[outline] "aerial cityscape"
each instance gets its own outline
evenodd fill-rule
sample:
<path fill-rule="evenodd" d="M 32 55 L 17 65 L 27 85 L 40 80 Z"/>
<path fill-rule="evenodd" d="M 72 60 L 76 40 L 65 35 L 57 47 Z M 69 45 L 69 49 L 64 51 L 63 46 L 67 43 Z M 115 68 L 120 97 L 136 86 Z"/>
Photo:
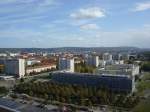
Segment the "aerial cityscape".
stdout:
<path fill-rule="evenodd" d="M 0 0 L 0 112 L 150 112 L 150 1 L 148 0 L 94 0 Z"/>

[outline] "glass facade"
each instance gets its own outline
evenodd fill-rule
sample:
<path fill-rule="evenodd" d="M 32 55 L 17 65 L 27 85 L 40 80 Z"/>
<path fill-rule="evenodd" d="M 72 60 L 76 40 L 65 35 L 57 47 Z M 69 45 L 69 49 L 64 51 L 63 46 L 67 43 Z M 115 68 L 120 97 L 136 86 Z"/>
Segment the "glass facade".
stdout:
<path fill-rule="evenodd" d="M 53 73 L 52 78 L 52 80 L 59 83 L 68 84 L 82 85 L 91 86 L 101 87 L 105 87 L 113 91 L 124 92 L 131 92 L 132 90 L 133 83 L 132 78 L 131 78 L 124 76 L 119 76 L 103 75 L 86 74 L 74 73 L 67 73 L 63 72 L 65 73 Z"/>

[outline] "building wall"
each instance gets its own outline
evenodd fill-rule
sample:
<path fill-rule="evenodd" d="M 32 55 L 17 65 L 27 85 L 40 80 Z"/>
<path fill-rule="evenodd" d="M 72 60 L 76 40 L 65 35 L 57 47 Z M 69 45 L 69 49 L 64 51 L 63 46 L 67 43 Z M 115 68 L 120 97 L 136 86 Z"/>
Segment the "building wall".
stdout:
<path fill-rule="evenodd" d="M 101 87 L 105 87 L 113 91 L 122 92 L 132 92 L 134 88 L 134 83 L 133 79 L 125 76 L 113 76 L 107 75 L 103 76 L 101 75 L 87 74 L 71 73 L 65 73 L 59 72 L 61 73 L 53 73 L 52 78 L 53 81 L 60 83 L 68 84 L 83 85 L 92 86 Z"/>
<path fill-rule="evenodd" d="M 38 72 L 36 73 L 47 70 L 48 69 L 56 68 L 56 65 L 52 65 L 50 66 L 45 66 L 41 67 L 43 66 L 39 67 L 35 67 L 29 68 L 26 69 L 26 73 L 29 74 L 33 72 Z"/>
<path fill-rule="evenodd" d="M 15 80 L 11 79 L 13 80 L 0 80 L 0 87 L 3 87 L 10 88 L 14 87 L 15 83 Z"/>
<path fill-rule="evenodd" d="M 19 75 L 19 61 L 15 59 L 16 60 L 12 59 L 7 59 L 9 60 L 5 60 L 5 73 L 11 75 Z"/>
<path fill-rule="evenodd" d="M 4 65 L 2 64 L 0 64 L 0 73 L 4 73 Z"/>
<path fill-rule="evenodd" d="M 59 61 L 59 70 L 62 70 L 67 69 L 67 62 L 65 58 L 60 58 Z"/>
<path fill-rule="evenodd" d="M 25 74 L 25 60 L 23 59 L 4 59 L 0 61 L 0 62 L 4 64 L 4 73 L 8 75 L 13 75 L 19 77 L 23 77 Z"/>
<path fill-rule="evenodd" d="M 32 64 L 40 63 L 40 60 L 28 60 L 26 61 L 27 65 L 34 65 Z"/>
<path fill-rule="evenodd" d="M 103 56 L 103 60 L 108 61 L 108 60 L 111 61 L 112 59 L 112 55 L 108 53 L 104 53 Z"/>
<path fill-rule="evenodd" d="M 91 66 L 93 66 L 98 67 L 99 65 L 99 57 L 97 56 L 89 56 L 87 59 L 86 63 Z"/>
<path fill-rule="evenodd" d="M 74 59 L 62 58 L 60 58 L 59 61 L 59 70 L 66 70 L 72 72 L 74 72 Z"/>
<path fill-rule="evenodd" d="M 5 53 L 0 53 L 0 57 L 6 57 L 8 55 Z"/>
<path fill-rule="evenodd" d="M 134 65 L 132 69 L 132 73 L 133 77 L 134 75 L 138 75 L 139 73 L 139 66 L 138 65 Z"/>
<path fill-rule="evenodd" d="M 74 59 L 71 59 L 69 63 L 70 65 L 70 72 L 74 72 Z"/>
<path fill-rule="evenodd" d="M 25 61 L 26 60 L 22 59 L 17 60 L 19 61 L 19 73 L 20 77 L 23 77 L 25 74 Z"/>

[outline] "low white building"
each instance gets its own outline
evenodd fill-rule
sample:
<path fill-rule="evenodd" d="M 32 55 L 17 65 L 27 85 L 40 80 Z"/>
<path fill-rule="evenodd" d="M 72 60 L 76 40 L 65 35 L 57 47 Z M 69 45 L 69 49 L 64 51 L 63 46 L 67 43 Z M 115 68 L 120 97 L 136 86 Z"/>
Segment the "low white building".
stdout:
<path fill-rule="evenodd" d="M 116 74 L 114 75 L 119 74 L 134 76 L 139 74 L 139 66 L 138 65 L 130 64 L 114 64 L 112 65 L 108 65 L 103 68 L 99 68 L 96 72 L 100 74 Z"/>
<path fill-rule="evenodd" d="M 39 73 L 43 71 L 54 69 L 56 69 L 56 65 L 43 65 L 43 66 L 29 67 L 26 68 L 26 74 L 29 74 L 35 72 L 35 73 Z"/>
<path fill-rule="evenodd" d="M 7 54 L 5 53 L 0 53 L 0 57 L 7 57 Z"/>
<path fill-rule="evenodd" d="M 124 64 L 124 60 L 115 60 L 114 59 L 113 64 Z"/>
<path fill-rule="evenodd" d="M 102 60 L 99 60 L 99 63 L 100 67 L 104 67 L 106 65 L 106 61 Z"/>
<path fill-rule="evenodd" d="M 119 65 L 124 64 L 124 60 L 99 60 L 99 63 L 100 67 L 104 67 L 108 65 L 112 65 L 116 64 Z"/>
<path fill-rule="evenodd" d="M 26 61 L 27 66 L 36 64 L 37 63 L 41 63 L 41 61 L 40 60 L 30 59 Z"/>
<path fill-rule="evenodd" d="M 0 76 L 0 87 L 4 87 L 9 88 L 15 87 L 14 86 L 16 83 L 15 78 L 14 80 L 13 76 Z"/>
<path fill-rule="evenodd" d="M 19 53 L 9 53 L 9 56 L 14 57 L 19 56 L 21 54 Z"/>

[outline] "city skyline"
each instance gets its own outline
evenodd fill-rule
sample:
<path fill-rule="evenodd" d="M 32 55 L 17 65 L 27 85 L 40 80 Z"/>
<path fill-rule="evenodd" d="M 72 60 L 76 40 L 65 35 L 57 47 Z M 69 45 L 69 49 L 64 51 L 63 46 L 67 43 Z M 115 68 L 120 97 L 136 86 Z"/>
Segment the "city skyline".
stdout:
<path fill-rule="evenodd" d="M 144 48 L 150 48 L 149 44 L 150 40 L 150 0 L 133 0 L 135 1 L 128 0 L 124 1 L 116 0 L 75 0 L 77 1 L 69 0 L 15 0 L 1 0 L 0 3 L 0 47 L 5 48 L 12 48 L 10 47 L 19 48 L 27 48 L 34 47 L 38 48 L 65 47 L 107 47 L 126 46 L 130 46 Z"/>

